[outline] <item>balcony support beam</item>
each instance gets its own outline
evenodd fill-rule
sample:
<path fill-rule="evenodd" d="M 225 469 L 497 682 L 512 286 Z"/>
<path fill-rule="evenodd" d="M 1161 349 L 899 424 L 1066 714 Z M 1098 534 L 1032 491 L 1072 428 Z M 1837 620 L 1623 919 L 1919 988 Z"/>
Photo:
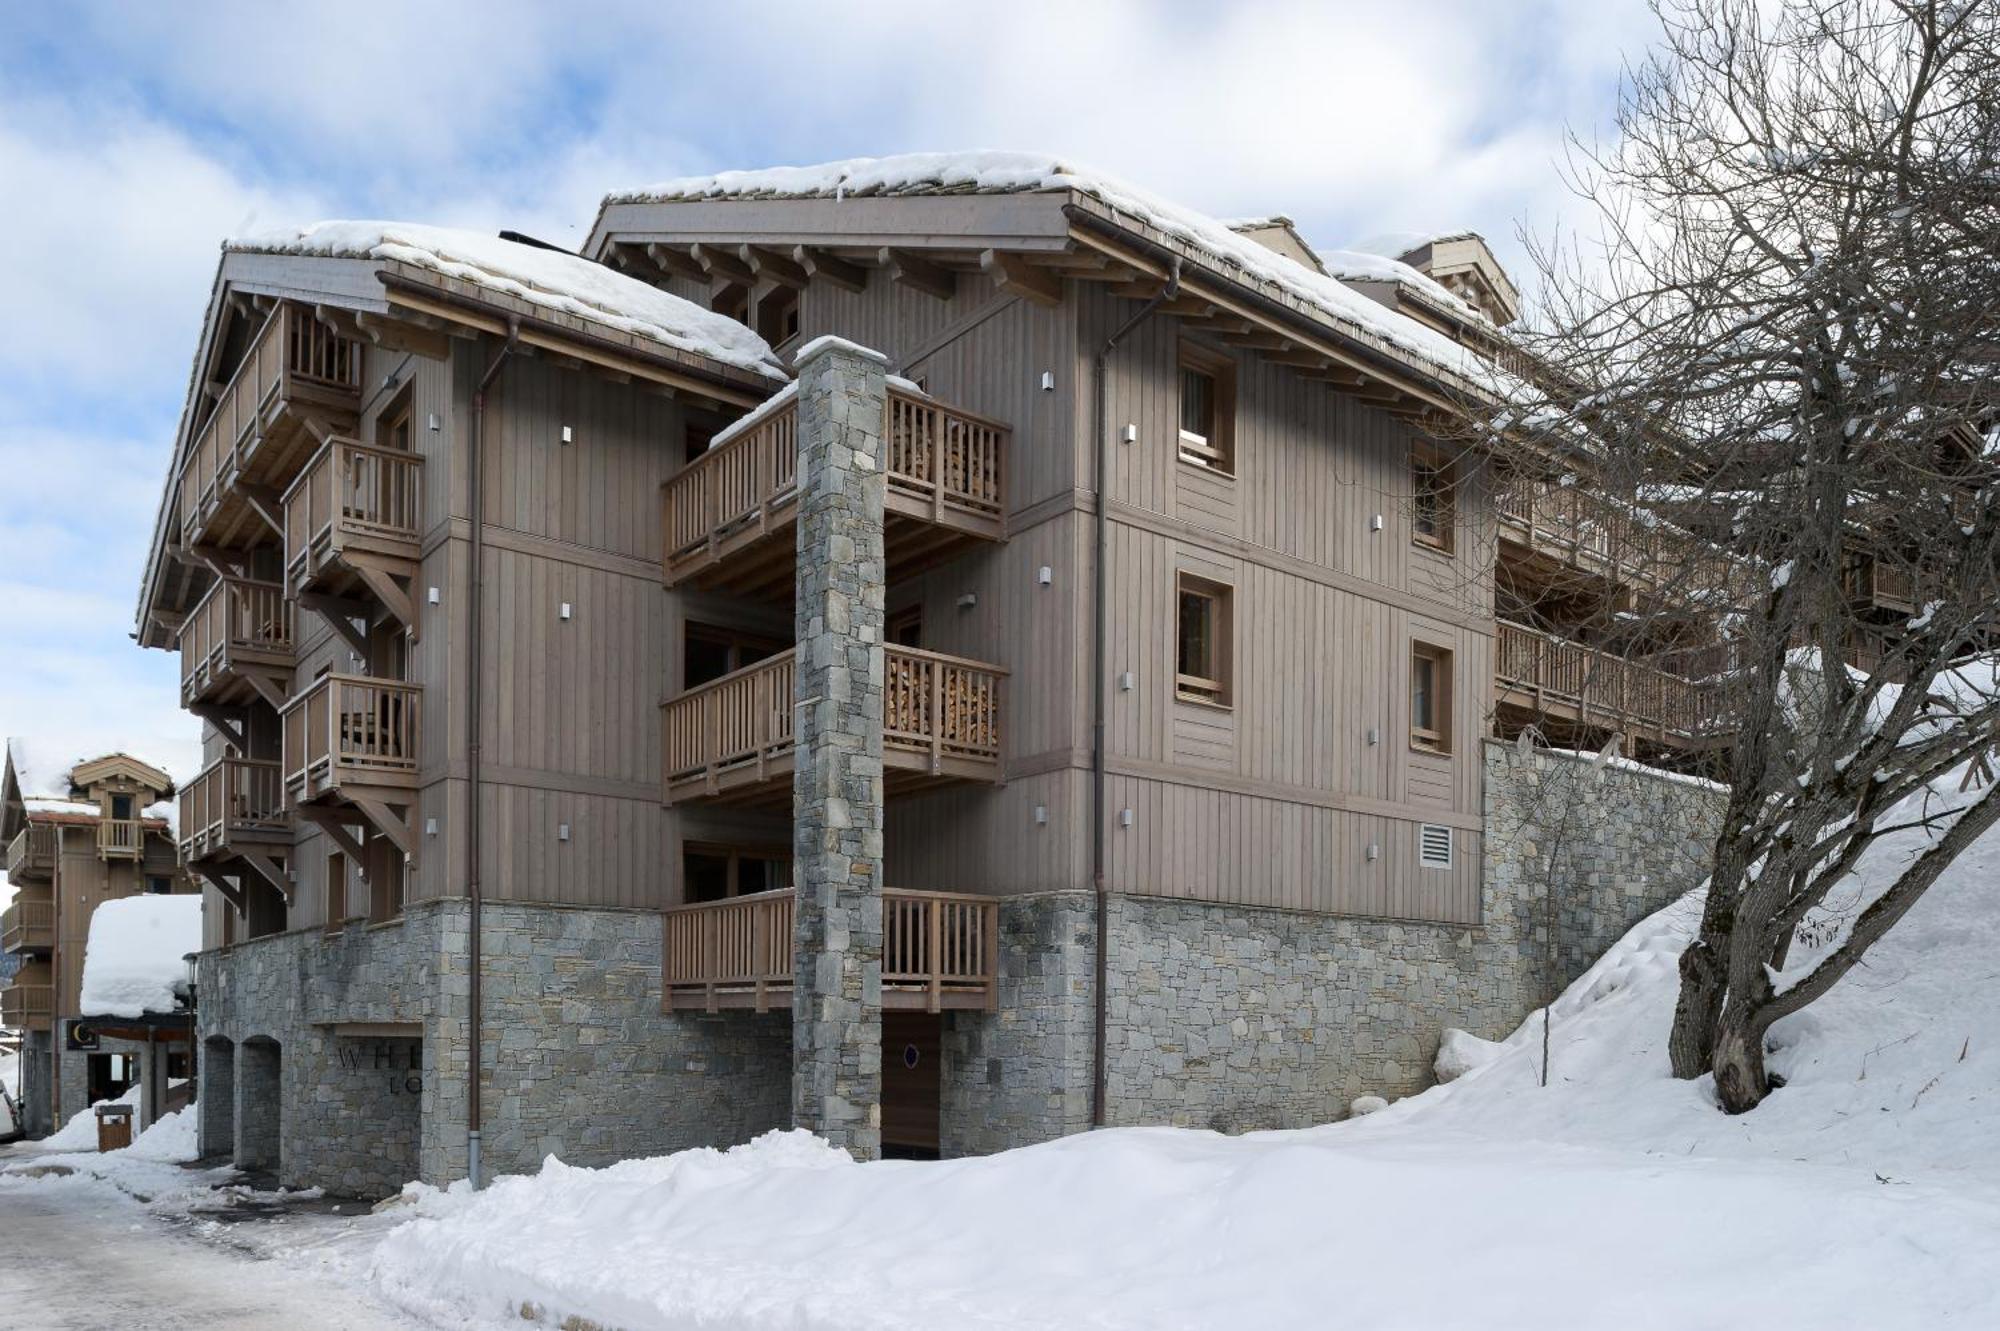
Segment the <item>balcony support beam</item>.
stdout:
<path fill-rule="evenodd" d="M 284 870 L 268 855 L 260 851 L 248 849 L 239 849 L 238 853 L 245 864 L 262 877 L 276 890 L 289 907 L 295 904 L 291 887 Z"/>
<path fill-rule="evenodd" d="M 317 826 L 356 864 L 367 864 L 365 846 L 347 829 L 348 820 L 340 811 L 311 805 L 300 805 L 297 811 L 301 817 Z"/>
<path fill-rule="evenodd" d="M 809 276 L 856 293 L 865 290 L 870 269 L 833 255 L 826 251 L 800 245 L 793 248 L 792 257 Z"/>
<path fill-rule="evenodd" d="M 378 560 L 374 555 L 349 549 L 344 557 L 356 574 L 383 605 L 409 632 L 412 642 L 419 638 L 418 614 L 414 600 L 397 575 L 402 569 L 396 561 Z"/>
<path fill-rule="evenodd" d="M 376 829 L 391 840 L 409 860 L 414 861 L 416 852 L 414 835 L 410 820 L 384 801 L 354 793 L 351 797 L 355 806 Z"/>
<path fill-rule="evenodd" d="M 281 545 L 285 539 L 282 497 L 274 487 L 238 481 L 237 488 L 259 519 L 263 521 Z"/>
<path fill-rule="evenodd" d="M 366 662 L 369 654 L 366 633 L 356 626 L 357 619 L 365 624 L 368 619 L 368 609 L 362 601 L 309 592 L 300 594 L 297 599 L 301 606 L 316 613 L 349 644 L 354 653 Z"/>
<path fill-rule="evenodd" d="M 217 703 L 190 703 L 185 710 L 215 728 L 239 754 L 248 752 L 246 725 L 240 709 L 223 707 Z"/>
<path fill-rule="evenodd" d="M 244 912 L 246 907 L 245 897 L 240 887 L 217 868 L 206 864 L 197 863 L 190 866 L 204 879 L 218 890 L 232 907 L 240 913 Z"/>

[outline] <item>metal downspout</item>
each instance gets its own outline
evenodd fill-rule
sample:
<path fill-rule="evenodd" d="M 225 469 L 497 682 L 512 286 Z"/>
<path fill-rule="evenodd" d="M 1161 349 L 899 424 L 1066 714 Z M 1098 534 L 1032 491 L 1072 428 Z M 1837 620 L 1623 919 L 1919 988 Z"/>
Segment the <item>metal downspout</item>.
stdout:
<path fill-rule="evenodd" d="M 1107 367 L 1110 354 L 1129 333 L 1179 291 L 1181 259 L 1174 256 L 1165 285 L 1107 339 L 1093 359 L 1094 471 L 1094 543 L 1092 661 L 1092 872 L 1095 900 L 1095 963 L 1091 1126 L 1100 1128 L 1106 1124 L 1108 999 L 1108 894 L 1106 888 L 1106 676 L 1108 649 L 1108 542 Z"/>
<path fill-rule="evenodd" d="M 468 675 L 466 691 L 467 775 L 466 854 L 469 907 L 468 946 L 467 1134 L 468 1178 L 475 1191 L 483 1186 L 481 1151 L 482 978 L 480 817 L 482 672 L 483 522 L 482 457 L 487 390 L 518 345 L 519 319 L 509 317 L 507 340 L 481 377 L 472 401 L 473 420 L 468 461 L 468 499 L 469 521 L 467 648 Z"/>

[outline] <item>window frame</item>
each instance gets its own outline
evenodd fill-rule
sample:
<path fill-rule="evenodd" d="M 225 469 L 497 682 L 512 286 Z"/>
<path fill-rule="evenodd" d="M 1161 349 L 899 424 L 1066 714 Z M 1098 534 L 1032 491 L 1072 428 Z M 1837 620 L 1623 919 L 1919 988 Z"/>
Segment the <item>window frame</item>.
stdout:
<path fill-rule="evenodd" d="M 1173 666 L 1176 701 L 1227 710 L 1233 707 L 1233 585 L 1181 569 L 1175 574 L 1173 606 Z M 1214 676 L 1183 671 L 1182 601 L 1189 596 L 1200 597 L 1210 604 L 1208 634 L 1214 658 L 1209 664 Z"/>
<path fill-rule="evenodd" d="M 1453 706 L 1452 687 L 1453 651 L 1449 648 L 1421 640 L 1411 642 L 1408 703 L 1409 713 L 1409 744 L 1414 751 L 1450 757 L 1452 750 Z M 1420 726 L 1418 718 L 1418 674 L 1420 666 L 1426 663 L 1431 667 L 1430 707 L 1433 726 Z"/>
<path fill-rule="evenodd" d="M 1235 433 L 1236 387 L 1236 362 L 1228 356 L 1183 339 L 1178 344 L 1175 382 L 1176 396 L 1177 457 L 1180 462 L 1220 476 L 1233 478 L 1236 472 Z M 1185 374 L 1199 374 L 1210 379 L 1210 431 L 1207 436 L 1188 430 L 1180 417 L 1185 404 Z"/>
<path fill-rule="evenodd" d="M 1411 489 L 1411 538 L 1414 545 L 1448 556 L 1455 554 L 1458 513 L 1456 498 L 1458 480 L 1455 464 L 1434 447 L 1418 445 L 1411 449 L 1409 466 Z M 1438 530 L 1428 533 L 1421 530 L 1419 516 L 1427 492 L 1435 495 L 1436 513 L 1432 522 Z M 1427 490 L 1423 477 L 1427 473 L 1435 477 L 1434 490 Z"/>
<path fill-rule="evenodd" d="M 690 838 L 682 843 L 679 894 L 682 905 L 703 904 L 736 899 L 747 894 L 742 891 L 743 869 L 746 861 L 756 861 L 773 866 L 783 866 L 778 876 L 791 880 L 788 884 L 760 889 L 764 892 L 792 890 L 797 884 L 793 853 L 786 847 L 716 842 Z M 689 895 L 686 867 L 689 855 L 725 860 L 725 894 L 721 897 L 697 901 Z"/>

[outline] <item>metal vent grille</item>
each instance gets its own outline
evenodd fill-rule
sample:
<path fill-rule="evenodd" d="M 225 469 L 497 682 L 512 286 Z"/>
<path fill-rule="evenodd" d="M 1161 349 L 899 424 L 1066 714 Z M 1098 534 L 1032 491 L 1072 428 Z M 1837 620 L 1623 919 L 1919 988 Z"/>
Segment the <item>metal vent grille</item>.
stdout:
<path fill-rule="evenodd" d="M 1453 829 L 1444 825 L 1424 824 L 1419 828 L 1420 849 L 1420 864 L 1426 868 L 1451 868 L 1453 861 Z"/>

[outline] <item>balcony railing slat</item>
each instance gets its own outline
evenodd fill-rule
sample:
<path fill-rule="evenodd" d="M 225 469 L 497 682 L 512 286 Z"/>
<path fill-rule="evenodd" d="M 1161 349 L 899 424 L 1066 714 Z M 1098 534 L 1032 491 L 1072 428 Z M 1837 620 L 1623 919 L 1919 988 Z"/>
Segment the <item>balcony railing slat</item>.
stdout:
<path fill-rule="evenodd" d="M 1570 705 L 1609 724 L 1632 724 L 1686 740 L 1724 733 L 1730 719 L 1727 691 L 1717 679 L 1692 680 L 1646 664 L 1549 635 L 1540 630 L 1503 620 L 1497 622 L 1496 679 L 1532 696 L 1538 707 L 1551 701 Z"/>

